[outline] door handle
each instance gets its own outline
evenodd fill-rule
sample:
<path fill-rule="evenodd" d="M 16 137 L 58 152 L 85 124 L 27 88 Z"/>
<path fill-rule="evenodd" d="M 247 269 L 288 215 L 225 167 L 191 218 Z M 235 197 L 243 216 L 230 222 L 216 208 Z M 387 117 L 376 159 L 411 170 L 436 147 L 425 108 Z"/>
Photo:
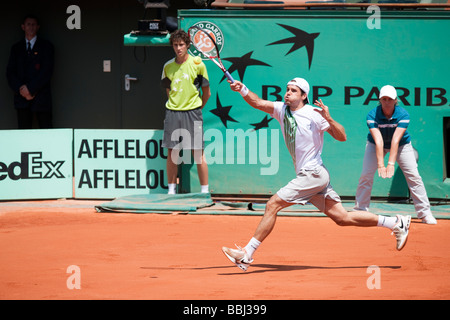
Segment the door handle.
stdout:
<path fill-rule="evenodd" d="M 132 77 L 128 74 L 126 74 L 125 77 L 125 89 L 126 91 L 130 91 L 130 81 L 135 81 L 139 80 L 135 77 Z"/>

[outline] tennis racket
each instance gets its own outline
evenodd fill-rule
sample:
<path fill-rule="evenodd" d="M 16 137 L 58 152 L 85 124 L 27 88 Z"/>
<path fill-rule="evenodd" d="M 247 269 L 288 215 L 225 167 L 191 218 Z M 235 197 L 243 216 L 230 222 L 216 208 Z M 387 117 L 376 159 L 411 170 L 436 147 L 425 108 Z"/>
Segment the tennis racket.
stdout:
<path fill-rule="evenodd" d="M 233 83 L 236 82 L 224 66 L 220 58 L 219 51 L 214 38 L 214 34 L 197 26 L 193 26 L 189 28 L 188 32 L 192 45 L 205 57 L 209 59 L 215 63 L 224 73 L 227 78 Z"/>

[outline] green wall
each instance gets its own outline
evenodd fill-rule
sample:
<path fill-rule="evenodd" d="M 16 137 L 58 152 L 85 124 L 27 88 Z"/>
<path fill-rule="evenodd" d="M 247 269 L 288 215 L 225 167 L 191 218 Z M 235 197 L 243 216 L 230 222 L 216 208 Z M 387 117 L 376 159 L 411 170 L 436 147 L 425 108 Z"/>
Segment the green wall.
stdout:
<path fill-rule="evenodd" d="M 430 198 L 445 198 L 450 191 L 445 170 L 443 117 L 450 117 L 450 62 L 448 58 L 450 51 L 450 12 L 398 11 L 381 11 L 380 29 L 369 28 L 367 21 L 371 15 L 359 10 L 323 11 L 288 10 L 268 11 L 235 10 L 208 12 L 188 10 L 180 12 L 180 25 L 184 28 L 200 23 L 219 33 L 223 40 L 221 55 L 225 65 L 236 79 L 240 80 L 261 97 L 273 100 L 282 98 L 287 81 L 297 76 L 307 79 L 311 87 L 310 99 L 322 98 L 336 120 L 345 126 L 348 138 L 347 142 L 336 142 L 326 133 L 323 155 L 324 162 L 331 174 L 331 183 L 341 196 L 354 196 L 361 170 L 367 134 L 366 113 L 377 105 L 378 90 L 384 85 L 391 84 L 398 88 L 400 104 L 406 107 L 412 119 L 408 129 L 412 137 L 412 144 L 419 152 L 419 169 L 424 181 Z M 243 164 L 226 164 L 226 148 L 222 148 L 224 161 L 210 161 L 210 187 L 215 193 L 272 194 L 292 179 L 294 172 L 291 160 L 280 133 L 277 142 L 263 137 L 270 149 L 280 154 L 273 158 L 273 163 L 278 161 L 279 171 L 269 175 L 262 175 L 260 169 L 267 166 L 262 163 L 261 150 L 256 148 L 258 164 L 251 164 L 248 157 Z M 210 73 L 212 92 L 211 101 L 204 110 L 205 130 L 220 130 L 224 138 L 227 133 L 243 130 L 257 137 L 246 148 L 256 141 L 261 149 L 261 135 L 265 129 L 270 137 L 279 127 L 277 120 L 269 121 L 266 127 L 253 132 L 253 124 L 262 122 L 265 114 L 248 106 L 239 95 L 231 91 L 227 82 L 222 80 L 223 74 L 211 61 L 205 61 Z M 402 173 L 398 169 L 393 179 L 376 178 L 372 196 L 387 197 L 408 197 L 408 189 Z M 227 121 L 226 126 L 215 113 L 218 101 L 224 107 L 228 107 L 228 115 L 235 121 Z M 184 186 L 187 190 L 197 183 L 195 166 L 186 173 L 189 183 Z M 280 40 L 293 37 L 293 32 L 298 32 L 297 46 L 289 53 L 293 43 L 272 44 Z M 211 139 L 210 144 L 214 145 L 216 139 Z M 240 140 L 250 139 L 242 135 Z"/>

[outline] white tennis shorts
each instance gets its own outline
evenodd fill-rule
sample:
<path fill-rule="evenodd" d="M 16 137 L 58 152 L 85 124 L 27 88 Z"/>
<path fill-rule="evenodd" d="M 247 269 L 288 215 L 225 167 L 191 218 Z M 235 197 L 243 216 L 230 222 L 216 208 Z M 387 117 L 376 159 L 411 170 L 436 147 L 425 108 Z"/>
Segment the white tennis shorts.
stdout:
<path fill-rule="evenodd" d="M 285 186 L 278 191 L 277 194 L 281 199 L 289 203 L 296 204 L 300 204 L 304 205 L 309 202 L 318 208 L 323 213 L 325 209 L 325 199 L 329 198 L 337 202 L 341 202 L 340 196 L 335 192 L 330 184 L 330 178 L 328 170 L 323 166 L 319 166 L 313 170 L 302 170 L 298 173 L 296 178 L 292 180 Z"/>

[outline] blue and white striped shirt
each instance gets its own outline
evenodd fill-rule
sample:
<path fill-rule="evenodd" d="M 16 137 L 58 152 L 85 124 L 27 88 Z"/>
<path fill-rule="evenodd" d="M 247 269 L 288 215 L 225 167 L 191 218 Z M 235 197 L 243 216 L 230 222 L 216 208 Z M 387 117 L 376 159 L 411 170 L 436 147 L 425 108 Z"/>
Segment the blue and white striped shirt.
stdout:
<path fill-rule="evenodd" d="M 394 132 L 397 127 L 404 128 L 406 129 L 408 126 L 410 121 L 410 117 L 407 111 L 402 107 L 396 106 L 393 114 L 391 118 L 387 119 L 383 113 L 381 105 L 379 105 L 370 111 L 367 116 L 367 125 L 370 129 L 375 128 L 379 129 L 383 138 L 384 144 L 384 149 L 391 149 L 391 142 Z M 407 130 L 404 134 L 400 141 L 399 146 L 409 143 L 412 140 Z M 368 137 L 368 141 L 375 144 L 373 137 L 369 132 Z"/>

